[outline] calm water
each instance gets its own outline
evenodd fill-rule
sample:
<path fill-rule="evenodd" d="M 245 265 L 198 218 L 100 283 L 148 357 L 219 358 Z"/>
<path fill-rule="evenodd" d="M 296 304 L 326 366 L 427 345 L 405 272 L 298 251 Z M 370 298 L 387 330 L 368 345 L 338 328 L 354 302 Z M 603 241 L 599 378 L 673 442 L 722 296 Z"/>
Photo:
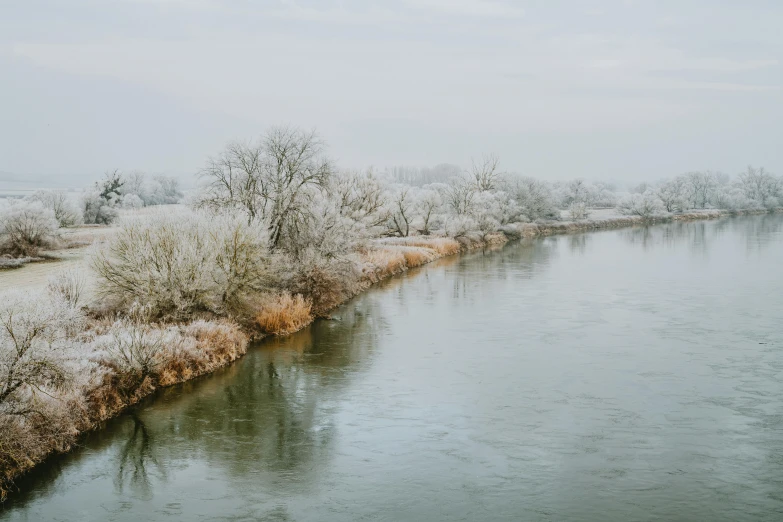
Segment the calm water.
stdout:
<path fill-rule="evenodd" d="M 281 521 L 416 520 L 683 520 L 783 520 L 783 216 L 761 216 L 550 238 L 508 245 L 504 250 L 441 261 L 376 288 L 338 311 L 336 316 L 290 338 L 261 344 L 234 366 L 218 374 L 163 393 L 86 441 L 82 449 L 52 463 L 22 486 L 29 492 L 7 504 L 0 517 L 9 520 L 277 520 Z"/>

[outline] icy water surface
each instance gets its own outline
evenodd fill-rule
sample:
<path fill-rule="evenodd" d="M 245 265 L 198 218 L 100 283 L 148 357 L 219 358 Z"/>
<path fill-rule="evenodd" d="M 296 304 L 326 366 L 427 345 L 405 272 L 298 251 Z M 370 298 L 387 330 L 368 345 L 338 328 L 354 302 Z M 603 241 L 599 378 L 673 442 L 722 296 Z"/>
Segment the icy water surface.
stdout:
<path fill-rule="evenodd" d="M 512 244 L 497 252 L 477 253 L 439 262 L 382 285 L 338 310 L 333 321 L 323 321 L 290 338 L 262 343 L 235 365 L 212 376 L 164 392 L 87 439 L 80 450 L 52 462 L 21 485 L 27 492 L 7 504 L 0 517 L 9 520 L 251 520 L 306 521 L 390 520 L 712 521 L 783 520 L 783 216 L 759 216 L 556 237 Z"/>

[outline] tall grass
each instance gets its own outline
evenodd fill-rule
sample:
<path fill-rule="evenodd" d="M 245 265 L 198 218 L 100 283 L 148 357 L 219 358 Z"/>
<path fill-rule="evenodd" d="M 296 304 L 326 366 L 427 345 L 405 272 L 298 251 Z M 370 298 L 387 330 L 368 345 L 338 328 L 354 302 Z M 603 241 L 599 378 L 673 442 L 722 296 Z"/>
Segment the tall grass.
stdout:
<path fill-rule="evenodd" d="M 299 330 L 312 322 L 312 302 L 299 294 L 293 295 L 286 292 L 280 294 L 267 296 L 261 300 L 261 307 L 256 316 L 256 322 L 263 332 L 275 335 L 289 334 Z"/>

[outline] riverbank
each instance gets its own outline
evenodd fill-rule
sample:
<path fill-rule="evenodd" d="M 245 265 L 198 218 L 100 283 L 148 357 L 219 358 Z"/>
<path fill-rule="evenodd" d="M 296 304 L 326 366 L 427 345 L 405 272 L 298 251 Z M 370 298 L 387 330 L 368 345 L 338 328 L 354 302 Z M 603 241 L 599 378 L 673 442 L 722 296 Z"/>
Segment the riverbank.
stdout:
<path fill-rule="evenodd" d="M 61 412 L 62 424 L 51 423 L 47 426 L 35 426 L 36 430 L 16 433 L 10 431 L 14 426 L 4 425 L 5 436 L 0 443 L 0 461 L 3 465 L 1 492 L 3 496 L 13 489 L 13 480 L 54 454 L 67 452 L 76 444 L 80 435 L 91 430 L 99 429 L 104 421 L 119 414 L 159 388 L 170 386 L 210 373 L 235 361 L 246 352 L 249 336 L 256 332 L 244 331 L 236 324 L 226 320 L 208 321 L 200 319 L 190 323 L 166 326 L 178 340 L 177 354 L 153 374 L 145 376 L 141 383 L 131 385 L 112 373 L 105 372 L 102 379 L 83 391 L 84 396 L 54 404 Z M 651 219 L 636 217 L 617 217 L 569 222 L 548 222 L 507 227 L 502 233 L 459 238 L 429 237 L 390 238 L 375 241 L 359 255 L 361 279 L 352 292 L 334 306 L 338 306 L 380 281 L 444 257 L 503 243 L 519 237 L 525 238 L 678 221 L 719 218 L 730 214 L 722 211 L 705 211 Z M 282 321 L 283 327 L 279 333 L 290 333 L 313 322 L 317 317 L 308 310 L 287 315 L 299 315 L 298 320 L 291 322 Z M 109 325 L 99 322 L 89 327 L 94 338 L 107 335 Z M 284 307 L 297 302 L 280 301 Z"/>

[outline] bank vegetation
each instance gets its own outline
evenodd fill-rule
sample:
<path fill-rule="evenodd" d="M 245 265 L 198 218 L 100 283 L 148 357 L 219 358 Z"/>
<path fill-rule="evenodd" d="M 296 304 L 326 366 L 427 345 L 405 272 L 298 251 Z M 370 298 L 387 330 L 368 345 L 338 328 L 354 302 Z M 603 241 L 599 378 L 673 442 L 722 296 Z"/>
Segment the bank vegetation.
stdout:
<path fill-rule="evenodd" d="M 611 185 L 581 181 L 552 183 L 502 172 L 496 156 L 485 156 L 464 170 L 444 164 L 432 169 L 390 169 L 383 173 L 338 171 L 316 133 L 283 127 L 272 129 L 257 141 L 233 143 L 208 160 L 200 174 L 201 189 L 184 204 L 118 220 L 122 210 L 182 202 L 183 194 L 172 179 L 111 171 L 76 204 L 58 192 L 42 192 L 21 201 L 5 202 L 0 210 L 0 251 L 6 264 L 39 256 L 43 249 L 56 247 L 63 229 L 84 223 L 115 224 L 117 230 L 92 252 L 87 266 L 54 274 L 44 292 L 3 291 L 0 295 L 0 496 L 12 490 L 15 479 L 51 454 L 71 449 L 81 435 L 158 389 L 208 373 L 243 356 L 250 338 L 296 332 L 378 281 L 447 255 L 523 237 L 685 219 L 715 218 L 730 212 L 776 211 L 783 200 L 783 181 L 761 169 L 750 168 L 735 178 L 709 172 L 691 173 L 653 185 L 641 185 L 623 194 Z"/>

